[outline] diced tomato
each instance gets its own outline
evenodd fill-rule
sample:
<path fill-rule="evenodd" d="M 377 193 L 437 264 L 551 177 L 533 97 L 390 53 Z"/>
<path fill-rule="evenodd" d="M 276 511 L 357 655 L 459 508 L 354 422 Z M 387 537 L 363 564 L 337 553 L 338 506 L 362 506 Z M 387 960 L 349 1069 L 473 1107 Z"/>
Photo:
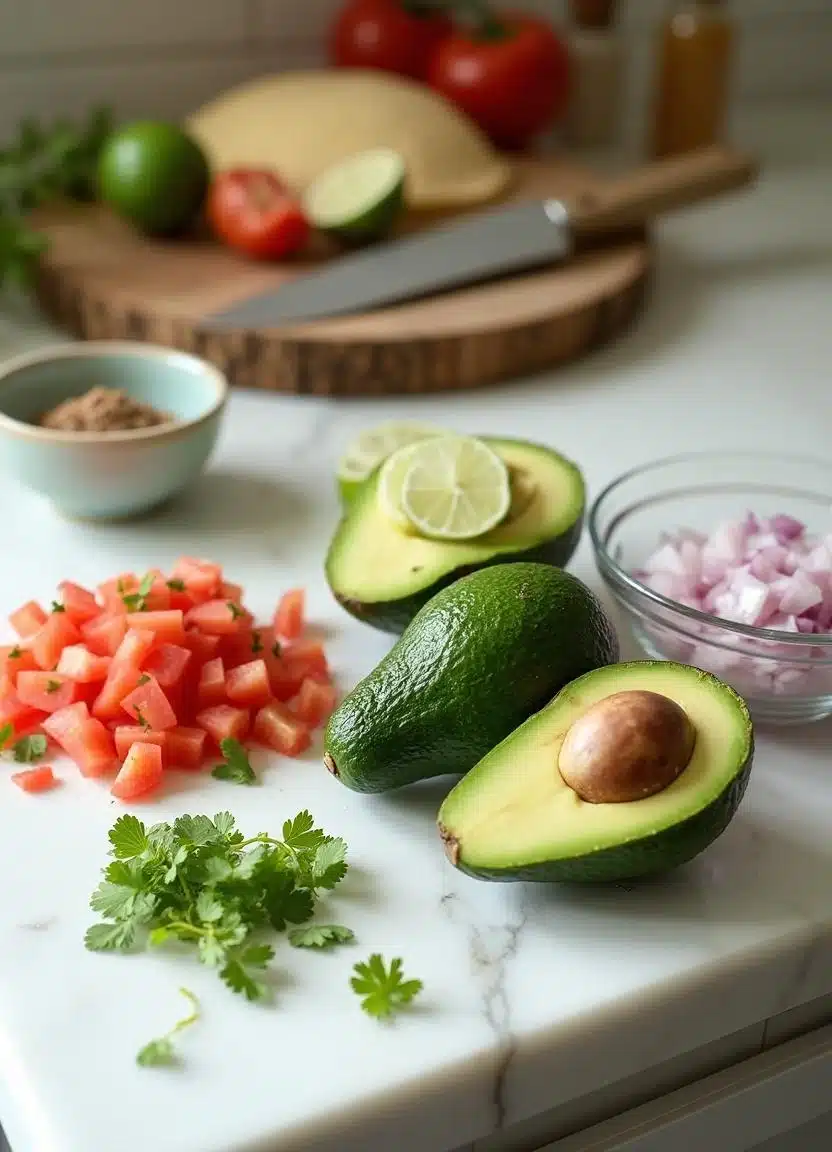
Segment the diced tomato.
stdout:
<path fill-rule="evenodd" d="M 196 724 L 207 732 L 218 747 L 224 739 L 244 740 L 248 732 L 250 724 L 250 717 L 248 711 L 244 709 L 225 704 L 221 704 L 199 712 L 196 717 Z"/>
<path fill-rule="evenodd" d="M 138 726 L 124 725 L 116 727 L 113 734 L 115 743 L 115 747 L 119 760 L 123 761 L 134 743 L 149 743 L 156 744 L 164 751 L 167 745 L 167 733 L 163 731 L 158 731 Z"/>
<path fill-rule="evenodd" d="M 174 578 L 167 582 L 169 594 L 169 608 L 181 610 L 185 614 L 195 605 L 196 601 L 186 588 L 183 581 Z"/>
<path fill-rule="evenodd" d="M 239 605 L 242 605 L 244 593 L 242 586 L 223 580 L 217 597 L 227 601 L 230 600 Z"/>
<path fill-rule="evenodd" d="M 153 576 L 153 582 L 149 590 L 144 597 L 143 611 L 149 612 L 165 611 L 171 609 L 171 591 L 168 586 L 165 575 L 158 569 L 152 569 L 142 577 Z"/>
<path fill-rule="evenodd" d="M 201 706 L 223 703 L 226 699 L 226 677 L 222 659 L 218 657 L 205 663 L 201 670 L 197 688 L 197 699 Z"/>
<path fill-rule="evenodd" d="M 9 621 L 12 627 L 20 638 L 27 638 L 34 635 L 47 621 L 47 614 L 36 601 L 29 601 L 23 605 L 9 616 Z"/>
<path fill-rule="evenodd" d="M 11 781 L 24 791 L 30 793 L 38 793 L 46 791 L 57 785 L 59 781 L 54 775 L 52 767 L 47 765 L 42 765 L 12 774 Z"/>
<path fill-rule="evenodd" d="M 192 653 L 189 648 L 177 645 L 167 644 L 162 644 L 150 654 L 144 662 L 143 667 L 144 671 L 153 675 L 163 689 L 168 689 L 182 682 L 186 669 L 192 657 Z"/>
<path fill-rule="evenodd" d="M 322 724 L 334 711 L 336 703 L 336 692 L 333 685 L 308 678 L 302 682 L 298 695 L 289 702 L 289 709 L 297 718 L 314 728 Z"/>
<path fill-rule="evenodd" d="M 277 637 L 289 640 L 298 639 L 302 633 L 304 625 L 305 603 L 305 592 L 301 589 L 295 589 L 286 592 L 280 599 L 274 617 L 274 630 Z"/>
<path fill-rule="evenodd" d="M 111 794 L 122 800 L 131 800 L 152 793 L 160 784 L 163 777 L 163 763 L 162 750 L 158 745 L 147 743 L 133 743 L 111 789 Z"/>
<path fill-rule="evenodd" d="M 249 627 L 250 616 L 232 601 L 214 599 L 198 605 L 188 613 L 187 623 L 210 635 L 223 636 L 237 634 Z"/>
<path fill-rule="evenodd" d="M 93 653 L 103 656 L 114 656 L 127 631 L 126 614 L 112 614 L 106 613 L 80 626 L 83 639 L 87 646 Z"/>
<path fill-rule="evenodd" d="M 63 746 L 68 755 L 73 759 L 85 777 L 96 778 L 109 774 L 117 768 L 119 762 L 115 747 L 112 733 L 97 718 L 90 718 L 82 721 L 75 730 L 69 731 L 63 736 Z"/>
<path fill-rule="evenodd" d="M 265 704 L 271 697 L 270 681 L 265 660 L 257 659 L 230 669 L 226 678 L 226 695 L 231 702 L 248 707 L 255 707 Z"/>
<path fill-rule="evenodd" d="M 247 628 L 235 634 L 218 637 L 219 645 L 217 652 L 223 659 L 226 668 L 232 668 L 248 662 L 262 654 L 262 641 L 256 637 L 254 631 Z"/>
<path fill-rule="evenodd" d="M 122 707 L 139 725 L 162 731 L 177 726 L 177 717 L 162 689 L 154 677 L 144 673 L 140 678 L 138 686 L 122 700 Z"/>
<path fill-rule="evenodd" d="M 140 582 L 139 577 L 134 573 L 123 573 L 115 578 L 104 582 L 98 585 L 97 590 L 98 598 L 107 613 L 126 614 L 127 610 L 123 597 L 127 595 L 135 594 L 138 590 Z"/>
<path fill-rule="evenodd" d="M 284 648 L 282 656 L 285 664 L 295 669 L 302 669 L 309 675 L 330 676 L 330 671 L 325 651 L 322 644 L 316 641 L 303 641 Z"/>
<path fill-rule="evenodd" d="M 99 615 L 101 610 L 92 592 L 80 586 L 69 581 L 63 581 L 58 586 L 61 602 L 67 615 L 76 625 L 80 625 L 93 619 Z"/>
<path fill-rule="evenodd" d="M 43 711 L 21 701 L 14 688 L 6 692 L 0 700 L 0 729 L 11 725 L 14 735 L 18 736 L 40 724 L 44 717 Z"/>
<path fill-rule="evenodd" d="M 56 672 L 28 671 L 19 674 L 16 687 L 17 696 L 21 703 L 42 713 L 51 713 L 62 709 L 76 702 L 78 698 L 78 685 L 67 677 Z"/>
<path fill-rule="evenodd" d="M 34 659 L 42 670 L 50 670 L 56 667 L 62 651 L 66 646 L 80 643 L 82 639 L 81 634 L 76 626 L 64 612 L 53 612 L 32 639 L 31 643 Z"/>
<path fill-rule="evenodd" d="M 220 643 L 220 637 L 206 635 L 195 629 L 188 629 L 185 634 L 184 645 L 190 649 L 194 657 L 194 661 L 201 665 L 215 657 Z"/>
<path fill-rule="evenodd" d="M 108 656 L 100 656 L 93 653 L 83 645 L 70 645 L 64 649 L 59 660 L 56 672 L 76 682 L 85 684 L 104 682 L 108 673 L 112 658 Z"/>
<path fill-rule="evenodd" d="M 140 669 L 134 665 L 114 662 L 111 666 L 101 691 L 92 705 L 92 715 L 104 721 L 123 719 L 121 703 L 138 685 L 142 675 Z"/>
<path fill-rule="evenodd" d="M 115 665 L 129 665 L 135 667 L 140 667 L 154 645 L 155 637 L 151 630 L 139 627 L 129 626 L 113 658 Z"/>
<path fill-rule="evenodd" d="M 186 770 L 196 770 L 201 767 L 204 756 L 204 748 L 207 734 L 205 730 L 198 728 L 178 727 L 169 730 L 165 734 L 167 738 L 167 762 L 170 767 Z"/>
<path fill-rule="evenodd" d="M 311 745 L 311 732 L 305 724 L 281 705 L 273 702 L 260 709 L 255 718 L 253 732 L 254 737 L 257 741 L 288 757 L 296 757 Z"/>
<path fill-rule="evenodd" d="M 166 643 L 182 644 L 185 636 L 183 611 L 176 609 L 163 610 L 163 611 L 128 613 L 127 618 L 127 627 L 153 632 L 157 643 Z"/>
<path fill-rule="evenodd" d="M 55 712 L 44 719 L 41 724 L 42 729 L 53 741 L 66 750 L 66 742 L 68 738 L 71 743 L 79 731 L 82 724 L 91 718 L 86 702 L 81 701 Z"/>
<path fill-rule="evenodd" d="M 183 582 L 187 592 L 195 603 L 203 603 L 216 597 L 222 582 L 222 570 L 219 566 L 210 562 L 188 557 L 182 557 L 175 564 L 171 574 L 172 578 Z"/>
<path fill-rule="evenodd" d="M 0 648 L 0 677 L 6 676 L 13 686 L 19 672 L 26 671 L 39 670 L 31 649 L 18 646 L 5 646 Z"/>

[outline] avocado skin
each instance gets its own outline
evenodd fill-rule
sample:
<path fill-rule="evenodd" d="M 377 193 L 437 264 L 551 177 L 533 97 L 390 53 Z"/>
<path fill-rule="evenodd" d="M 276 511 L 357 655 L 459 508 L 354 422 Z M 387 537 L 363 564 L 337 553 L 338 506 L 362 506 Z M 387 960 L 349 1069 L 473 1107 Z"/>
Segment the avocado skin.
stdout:
<path fill-rule="evenodd" d="M 505 563 L 476 570 L 440 591 L 419 612 L 385 658 L 342 702 L 330 718 L 325 735 L 325 764 L 340 781 L 357 792 L 378 793 L 444 774 L 464 774 L 513 730 L 552 699 L 563 685 L 594 669 L 618 661 L 618 642 L 615 631 L 594 594 L 575 576 L 544 563 Z"/>
<path fill-rule="evenodd" d="M 679 824 L 655 834 L 579 857 L 505 869 L 470 868 L 460 859 L 454 859 L 453 843 L 449 842 L 441 825 L 439 831 L 449 857 L 457 870 L 476 879 L 503 882 L 614 883 L 646 878 L 668 872 L 694 859 L 708 847 L 725 831 L 739 807 L 747 787 L 753 762 L 754 746 L 752 737 L 749 755 L 738 773 L 720 795 L 701 811 Z"/>
<path fill-rule="evenodd" d="M 463 577 L 496 565 L 521 562 L 536 563 L 562 568 L 568 564 L 579 544 L 584 524 L 584 511 L 566 532 L 533 548 L 496 556 L 473 567 L 461 567 L 450 572 L 427 588 L 411 595 L 394 601 L 362 602 L 333 593 L 337 601 L 344 610 L 359 621 L 386 633 L 401 635 L 423 607 L 439 592 Z"/>

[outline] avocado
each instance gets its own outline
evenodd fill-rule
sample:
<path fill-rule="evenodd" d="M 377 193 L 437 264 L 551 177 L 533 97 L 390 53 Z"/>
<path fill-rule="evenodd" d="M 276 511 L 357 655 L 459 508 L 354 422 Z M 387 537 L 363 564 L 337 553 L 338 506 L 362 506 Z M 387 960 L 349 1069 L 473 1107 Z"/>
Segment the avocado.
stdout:
<path fill-rule="evenodd" d="M 491 750 L 445 798 L 437 821 L 450 861 L 464 873 L 486 880 L 594 882 L 627 880 L 670 870 L 696 857 L 725 830 L 743 798 L 753 761 L 754 731 L 746 704 L 731 688 L 709 673 L 670 662 L 641 661 L 598 668 L 567 685 L 549 704 Z M 584 800 L 591 775 L 599 796 Z M 647 696 L 654 696 L 652 717 L 645 710 Z M 581 779 L 580 795 L 565 780 Z"/>
<path fill-rule="evenodd" d="M 384 659 L 341 703 L 329 720 L 325 735 L 325 764 L 347 786 L 359 792 L 381 792 L 430 777 L 465 772 L 573 678 L 618 659 L 617 635 L 592 592 L 573 575 L 545 564 L 520 562 L 482 569 L 443 589 L 421 610 Z"/>
<path fill-rule="evenodd" d="M 336 599 L 354 617 L 381 630 L 399 635 L 434 594 L 460 577 L 489 565 L 525 559 L 563 567 L 569 562 L 580 540 L 585 506 L 585 486 L 579 467 L 550 448 L 523 441 L 482 437 L 483 441 L 502 457 L 509 469 L 512 491 L 512 506 L 506 521 L 476 541 L 454 542 L 433 540 L 405 532 L 387 516 L 378 497 L 378 469 L 365 480 L 342 519 L 331 542 L 325 565 L 327 580 Z"/>

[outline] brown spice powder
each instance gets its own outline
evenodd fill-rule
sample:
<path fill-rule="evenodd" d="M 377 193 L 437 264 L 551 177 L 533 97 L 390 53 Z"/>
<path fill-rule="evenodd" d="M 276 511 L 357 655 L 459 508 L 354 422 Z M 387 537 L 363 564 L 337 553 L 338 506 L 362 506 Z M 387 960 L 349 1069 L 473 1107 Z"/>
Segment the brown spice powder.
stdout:
<path fill-rule="evenodd" d="M 172 422 L 174 418 L 137 401 L 122 390 L 102 387 L 96 387 L 82 395 L 68 399 L 43 415 L 39 422 L 42 427 L 60 431 L 91 432 L 126 431 L 153 427 Z"/>

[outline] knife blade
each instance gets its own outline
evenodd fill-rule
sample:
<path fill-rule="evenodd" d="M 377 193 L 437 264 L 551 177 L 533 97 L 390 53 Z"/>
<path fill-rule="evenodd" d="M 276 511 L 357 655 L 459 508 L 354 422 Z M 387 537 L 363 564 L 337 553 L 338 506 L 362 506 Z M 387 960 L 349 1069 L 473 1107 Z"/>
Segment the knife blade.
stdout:
<path fill-rule="evenodd" d="M 750 183 L 757 171 L 752 159 L 726 148 L 709 148 L 691 155 L 653 163 L 571 204 L 555 199 L 534 200 L 493 208 L 431 230 L 342 257 L 317 271 L 302 275 L 277 288 L 258 293 L 206 317 L 201 326 L 210 330 L 271 328 L 370 311 L 524 271 L 532 271 L 568 257 L 584 241 L 645 222 L 652 215 L 682 207 Z"/>

